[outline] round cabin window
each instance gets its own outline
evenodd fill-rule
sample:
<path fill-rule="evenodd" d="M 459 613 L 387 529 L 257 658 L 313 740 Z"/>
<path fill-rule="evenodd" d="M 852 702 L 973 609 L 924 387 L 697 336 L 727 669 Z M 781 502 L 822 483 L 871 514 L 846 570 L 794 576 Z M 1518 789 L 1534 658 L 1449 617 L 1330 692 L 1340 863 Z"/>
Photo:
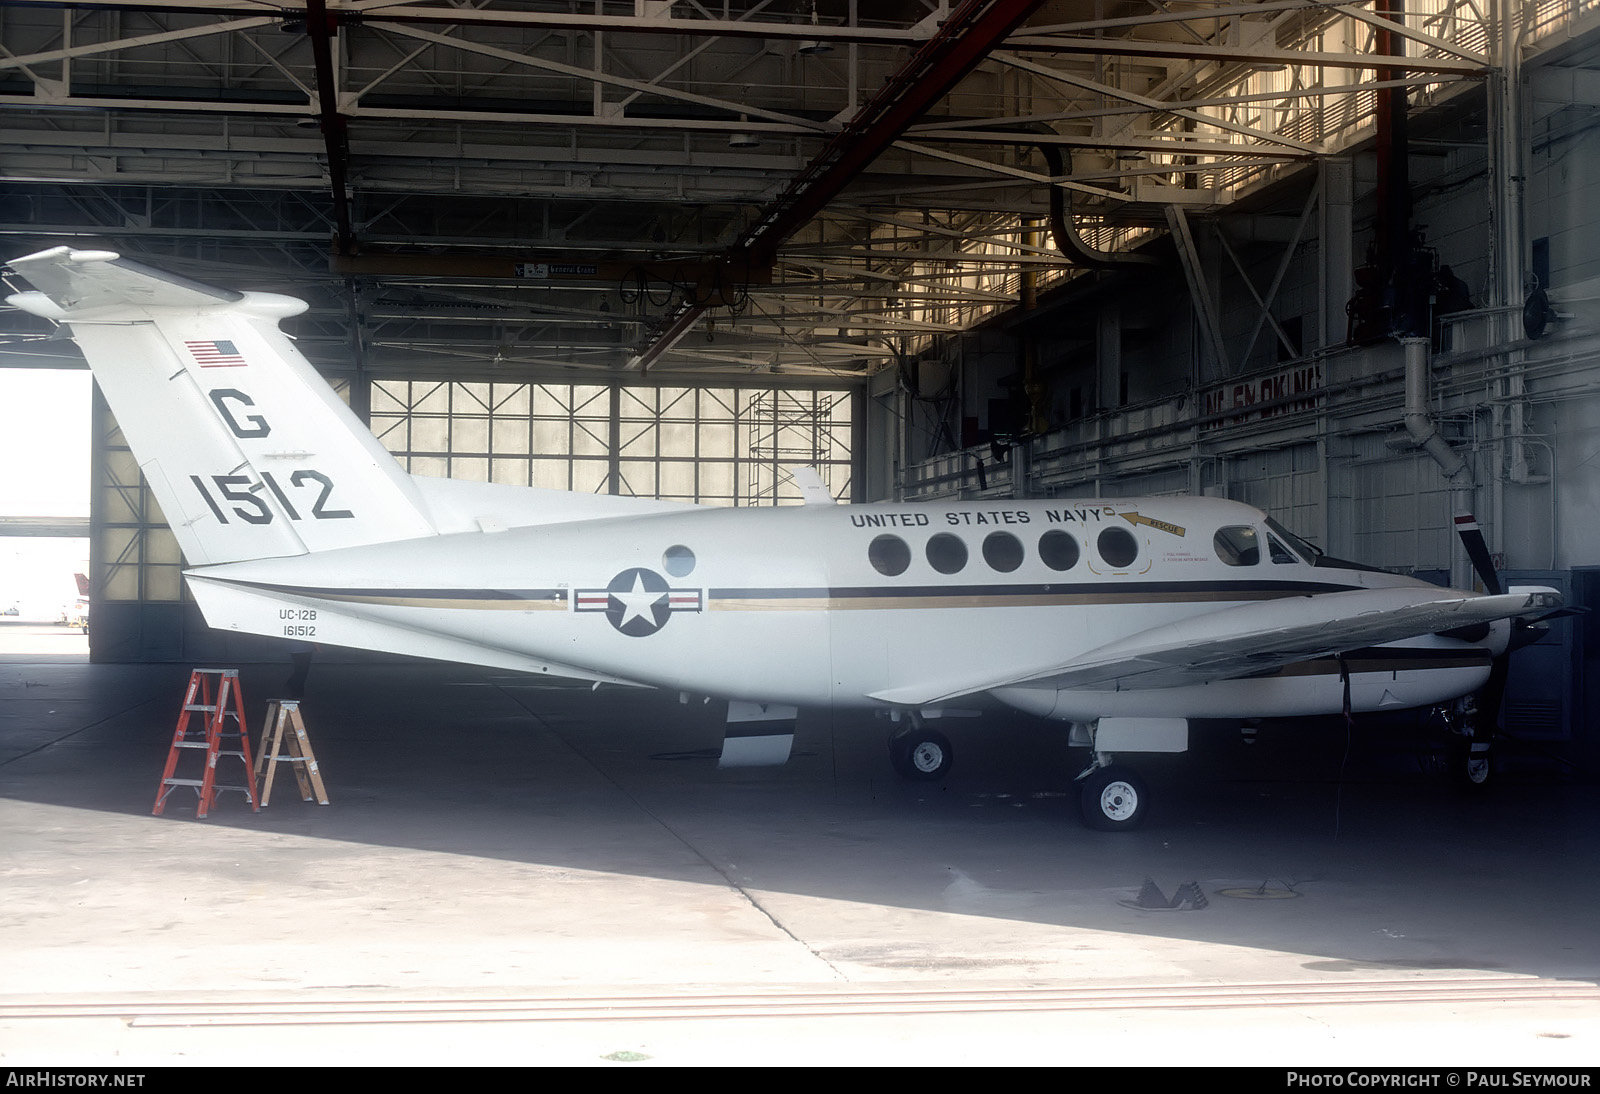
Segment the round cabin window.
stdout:
<path fill-rule="evenodd" d="M 905 572 L 911 561 L 911 552 L 909 546 L 900 537 L 892 535 L 880 535 L 871 541 L 868 551 L 869 560 L 874 569 L 886 576 L 897 576 Z"/>
<path fill-rule="evenodd" d="M 997 531 L 988 535 L 983 542 L 982 551 L 986 563 L 994 570 L 1005 573 L 1014 572 L 1024 560 L 1024 549 L 1020 540 L 1009 532 Z"/>
<path fill-rule="evenodd" d="M 1067 532 L 1056 530 L 1044 532 L 1040 539 L 1038 545 L 1040 557 L 1051 569 L 1059 571 L 1068 571 L 1076 566 L 1080 557 L 1080 549 L 1077 540 Z"/>
<path fill-rule="evenodd" d="M 696 562 L 695 556 L 691 549 L 682 545 L 675 545 L 668 548 L 664 553 L 662 563 L 664 569 L 673 576 L 678 577 L 687 576 L 694 569 Z"/>
<path fill-rule="evenodd" d="M 940 533 L 931 537 L 926 546 L 926 556 L 929 563 L 940 574 L 954 574 L 963 569 L 968 561 L 968 551 L 964 542 L 957 536 L 947 533 Z"/>
<path fill-rule="evenodd" d="M 1102 530 L 1097 539 L 1097 548 L 1101 558 L 1109 566 L 1116 568 L 1124 568 L 1132 564 L 1138 555 L 1138 543 L 1134 536 L 1125 529 L 1112 527 Z"/>

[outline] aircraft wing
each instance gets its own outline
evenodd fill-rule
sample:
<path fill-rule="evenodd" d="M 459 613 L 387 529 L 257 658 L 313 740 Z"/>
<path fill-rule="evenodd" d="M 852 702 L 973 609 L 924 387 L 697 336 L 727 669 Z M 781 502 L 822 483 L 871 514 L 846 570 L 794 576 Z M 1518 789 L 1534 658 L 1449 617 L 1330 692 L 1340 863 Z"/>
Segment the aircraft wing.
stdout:
<path fill-rule="evenodd" d="M 1287 598 L 1219 610 L 1137 633 L 1063 662 L 1020 667 L 1005 675 L 959 681 L 949 679 L 887 689 L 869 696 L 880 701 L 923 706 L 1004 687 L 1033 687 L 1045 689 L 1094 688 L 1120 691 L 1183 686 L 1270 672 L 1292 663 L 1471 625 L 1545 611 L 1559 602 L 1559 595 L 1545 589 L 1492 596 L 1462 596 L 1455 591 L 1408 588 L 1358 590 Z"/>

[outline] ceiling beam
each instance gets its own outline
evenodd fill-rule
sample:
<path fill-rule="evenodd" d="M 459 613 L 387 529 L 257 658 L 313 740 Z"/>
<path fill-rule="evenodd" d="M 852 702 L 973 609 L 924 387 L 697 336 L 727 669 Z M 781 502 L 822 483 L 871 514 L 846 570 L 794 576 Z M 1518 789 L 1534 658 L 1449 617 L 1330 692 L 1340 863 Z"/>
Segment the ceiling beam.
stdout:
<path fill-rule="evenodd" d="M 806 224 L 935 103 L 945 96 L 1038 7 L 1042 0 L 966 0 L 904 67 L 894 74 L 779 197 L 764 209 L 755 223 L 729 252 L 729 270 L 771 267 L 781 244 Z M 706 295 L 669 313 L 662 328 L 629 363 L 629 368 L 642 371 L 680 340 L 714 301 Z"/>
<path fill-rule="evenodd" d="M 1299 50 L 1274 46 L 1241 46 L 1159 41 L 1134 38 L 1090 38 L 1030 35 L 1013 38 L 1007 42 L 1008 49 L 1018 52 L 1040 52 L 1097 56 L 1163 57 L 1178 60 L 1224 62 L 1271 67 L 1296 67 L 1358 69 L 1402 68 L 1416 72 L 1486 76 L 1489 68 L 1481 61 L 1460 58 L 1422 57 Z"/>
<path fill-rule="evenodd" d="M 353 253 L 356 245 L 347 178 L 347 168 L 349 153 L 347 121 L 340 113 L 337 81 L 334 70 L 332 39 L 338 26 L 327 9 L 326 0 L 306 0 L 306 30 L 311 41 L 317 85 L 318 121 L 325 143 L 330 187 L 336 227 L 334 254 L 341 255 Z"/>

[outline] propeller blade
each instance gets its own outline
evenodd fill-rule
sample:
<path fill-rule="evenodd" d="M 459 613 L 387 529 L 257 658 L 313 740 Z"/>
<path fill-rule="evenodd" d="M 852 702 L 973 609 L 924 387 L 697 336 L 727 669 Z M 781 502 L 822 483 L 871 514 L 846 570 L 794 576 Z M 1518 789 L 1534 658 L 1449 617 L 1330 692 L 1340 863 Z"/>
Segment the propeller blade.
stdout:
<path fill-rule="evenodd" d="M 1482 531 L 1474 515 L 1464 511 L 1456 514 L 1455 519 L 1456 528 L 1474 569 L 1487 592 L 1493 595 L 1503 594 L 1503 587 L 1496 571 Z"/>
<path fill-rule="evenodd" d="M 1531 618 L 1521 618 L 1514 620 L 1510 642 L 1507 651 L 1509 653 L 1533 644 L 1543 638 L 1549 631 L 1549 623 L 1558 619 L 1589 614 L 1589 607 L 1575 605 L 1559 608 Z"/>
<path fill-rule="evenodd" d="M 1525 621 L 1530 625 L 1542 623 L 1559 618 L 1586 615 L 1592 611 L 1588 606 L 1572 605 L 1554 610 Z"/>

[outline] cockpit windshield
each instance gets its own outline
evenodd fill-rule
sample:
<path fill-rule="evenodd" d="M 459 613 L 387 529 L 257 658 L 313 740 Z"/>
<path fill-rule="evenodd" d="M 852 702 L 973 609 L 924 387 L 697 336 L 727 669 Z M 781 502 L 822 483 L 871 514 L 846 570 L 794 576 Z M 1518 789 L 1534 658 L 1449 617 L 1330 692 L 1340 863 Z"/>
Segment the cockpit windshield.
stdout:
<path fill-rule="evenodd" d="M 1281 540 L 1307 564 L 1316 565 L 1318 557 L 1324 555 L 1321 550 L 1290 532 L 1274 519 L 1268 516 L 1266 523 L 1270 531 Z"/>

